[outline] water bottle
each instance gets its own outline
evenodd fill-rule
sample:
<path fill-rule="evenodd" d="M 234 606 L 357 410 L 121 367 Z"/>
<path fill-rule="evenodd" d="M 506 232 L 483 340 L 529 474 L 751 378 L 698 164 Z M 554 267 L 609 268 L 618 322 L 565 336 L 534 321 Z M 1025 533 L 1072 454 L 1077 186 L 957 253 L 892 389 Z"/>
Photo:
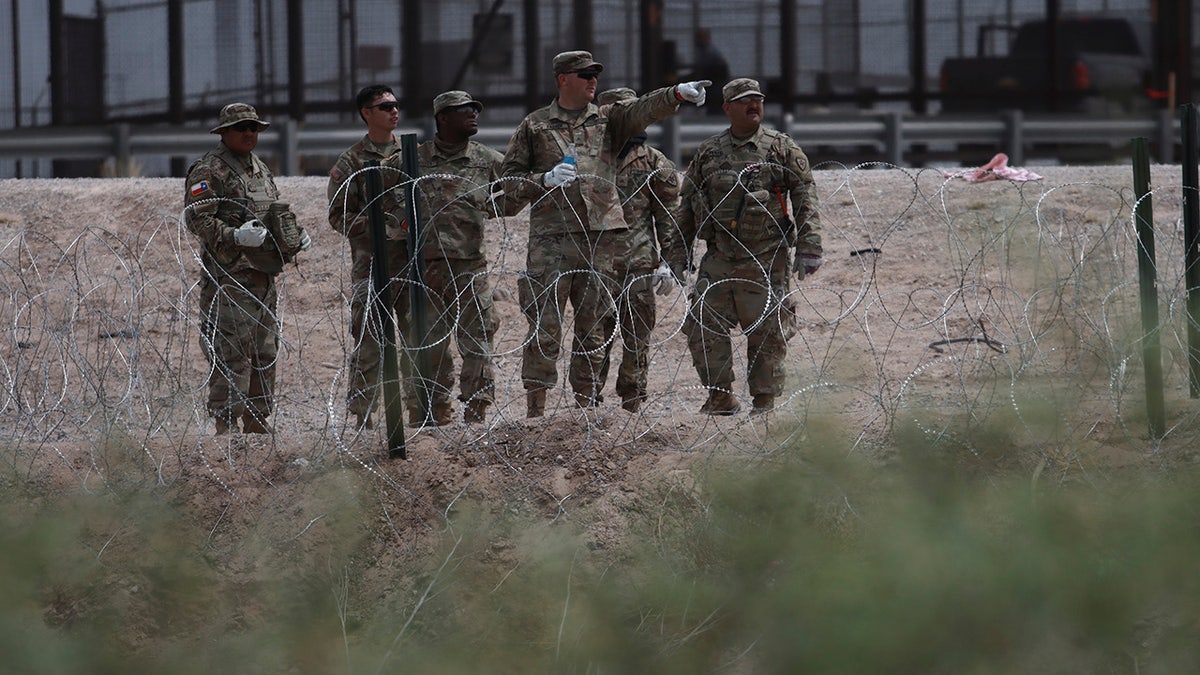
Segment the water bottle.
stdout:
<path fill-rule="evenodd" d="M 562 160 L 563 163 L 572 165 L 576 165 L 576 148 L 573 142 L 568 145 L 567 150 Z"/>

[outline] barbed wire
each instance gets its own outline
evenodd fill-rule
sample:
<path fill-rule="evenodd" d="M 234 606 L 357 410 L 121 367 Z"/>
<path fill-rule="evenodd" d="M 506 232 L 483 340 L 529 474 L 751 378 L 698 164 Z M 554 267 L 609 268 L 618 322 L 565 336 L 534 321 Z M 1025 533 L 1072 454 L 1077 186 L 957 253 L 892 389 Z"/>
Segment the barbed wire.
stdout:
<path fill-rule="evenodd" d="M 472 483 L 504 485 L 513 499 L 532 498 L 566 514 L 574 502 L 609 490 L 659 450 L 764 457 L 802 443 L 815 420 L 843 429 L 854 451 L 882 456 L 898 426 L 915 427 L 934 445 L 984 456 L 1000 431 L 1016 447 L 1063 467 L 1085 463 L 1088 453 L 1109 445 L 1187 448 L 1196 442 L 1196 406 L 1187 399 L 1187 331 L 1180 188 L 1155 189 L 1159 299 L 1165 310 L 1160 333 L 1171 418 L 1163 438 L 1149 439 L 1145 430 L 1135 238 L 1130 190 L 1096 182 L 964 184 L 935 171 L 873 165 L 817 167 L 825 264 L 772 302 L 792 305 L 799 327 L 788 343 L 785 391 L 770 414 L 711 417 L 697 413 L 708 392 L 699 383 L 683 330 L 693 286 L 656 299 L 658 320 L 649 343 L 650 381 L 640 412 L 628 413 L 613 395 L 596 407 L 579 408 L 564 374 L 579 350 L 567 344 L 558 356 L 559 381 L 549 393 L 546 417 L 527 421 L 520 365 L 530 336 L 517 291 L 525 270 L 527 215 L 488 220 L 486 283 L 499 321 L 493 337 L 494 403 L 483 424 L 464 424 L 459 407 L 452 425 L 408 429 L 409 462 L 387 462 L 383 428 L 359 429 L 348 421 L 350 254 L 346 239 L 324 227 L 326 203 L 317 179 L 279 179 L 318 244 L 279 277 L 277 316 L 280 336 L 273 436 L 213 436 L 205 405 L 208 371 L 199 316 L 200 249 L 170 202 L 178 198 L 175 181 L 150 181 L 152 192 L 126 204 L 121 213 L 140 213 L 142 220 L 81 223 L 72 217 L 69 199 L 35 224 L 3 229 L 0 244 L 0 316 L 5 334 L 0 355 L 0 456 L 8 473 L 28 479 L 55 465 L 85 488 L 123 471 L 167 486 L 197 474 L 215 482 L 235 501 L 251 489 L 272 491 L 299 479 L 312 465 L 340 463 L 360 471 L 435 524 Z M 734 331 L 732 393 L 747 411 L 745 337 Z M 598 276 L 607 303 L 623 293 L 612 270 L 575 269 L 566 274 Z M 621 336 L 614 322 L 601 348 L 621 359 Z M 463 193 L 496 194 L 504 184 L 463 185 Z M 456 302 L 443 324 L 454 325 L 466 306 Z M 573 310 L 558 318 L 568 327 Z M 751 325 L 774 319 L 766 312 Z"/>

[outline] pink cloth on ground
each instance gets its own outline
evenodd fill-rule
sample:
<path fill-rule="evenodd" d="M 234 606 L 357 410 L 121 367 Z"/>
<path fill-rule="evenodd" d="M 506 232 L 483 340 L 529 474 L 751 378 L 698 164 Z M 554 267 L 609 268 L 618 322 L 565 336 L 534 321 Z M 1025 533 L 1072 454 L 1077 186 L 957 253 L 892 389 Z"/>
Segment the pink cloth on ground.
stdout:
<path fill-rule="evenodd" d="M 995 155 L 987 164 L 975 169 L 967 169 L 950 172 L 943 172 L 944 177 L 949 178 L 959 177 L 969 182 L 978 183 L 1002 178 L 1014 181 L 1023 181 L 1042 180 L 1042 176 L 1026 169 L 1008 167 L 1008 156 L 1002 152 Z"/>

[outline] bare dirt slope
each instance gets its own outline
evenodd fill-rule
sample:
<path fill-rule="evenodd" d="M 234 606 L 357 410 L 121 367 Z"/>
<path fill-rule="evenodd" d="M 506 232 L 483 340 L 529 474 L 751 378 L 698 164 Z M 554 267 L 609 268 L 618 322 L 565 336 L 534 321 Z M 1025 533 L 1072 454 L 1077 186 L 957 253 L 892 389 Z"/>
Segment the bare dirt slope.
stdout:
<path fill-rule="evenodd" d="M 1125 335 L 1089 310 L 1136 293 L 1130 261 L 1131 170 L 1127 167 L 1039 167 L 1043 181 L 970 183 L 932 171 L 832 167 L 818 172 L 827 262 L 798 292 L 802 329 L 790 346 L 788 390 L 776 414 L 715 419 L 695 414 L 703 399 L 682 335 L 683 293 L 663 298 L 650 378 L 651 399 L 636 416 L 625 412 L 612 392 L 618 349 L 605 403 L 594 411 L 579 411 L 563 388 L 553 393 L 547 417 L 527 422 L 518 368 L 526 327 L 515 300 L 515 281 L 524 266 L 526 216 L 493 221 L 488 243 L 501 328 L 497 338 L 498 394 L 487 423 L 408 431 L 407 460 L 386 460 L 383 429 L 360 433 L 347 429 L 344 407 L 348 271 L 345 241 L 325 223 L 325 179 L 280 177 L 278 184 L 316 244 L 282 276 L 283 344 L 275 436 L 215 438 L 203 412 L 205 366 L 196 336 L 196 245 L 179 223 L 183 184 L 176 179 L 0 180 L 0 285 L 5 289 L 1 418 L 6 472 L 61 489 L 93 488 L 118 479 L 175 487 L 217 547 L 234 547 L 253 531 L 299 546 L 322 536 L 322 502 L 313 491 L 334 472 L 353 482 L 325 499 L 376 501 L 382 521 L 360 525 L 379 539 L 379 559 L 402 558 L 444 527 L 446 516 L 462 498 L 532 508 L 549 519 L 568 518 L 587 528 L 596 545 L 614 544 L 623 536 L 623 504 L 647 498 L 646 485 L 664 482 L 690 491 L 693 467 L 716 456 L 749 461 L 801 442 L 814 413 L 841 428 L 851 450 L 885 458 L 885 440 L 896 424 L 923 414 L 948 423 L 974 417 L 980 409 L 1017 407 L 1018 418 L 1049 401 L 982 386 L 985 379 L 1078 373 L 1087 359 L 1058 359 L 1064 345 L 1101 355 L 1130 349 Z M 1108 440 L 1138 438 L 1144 433 L 1122 386 L 1138 378 L 1132 369 L 1115 390 L 1107 376 L 1096 389 L 1073 391 L 1087 413 L 1062 435 L 1093 424 L 1082 443 L 1030 441 L 1035 450 L 1063 467 L 1096 457 Z M 1155 187 L 1164 190 L 1156 215 L 1166 232 L 1159 246 L 1170 256 L 1178 215 L 1178 167 L 1155 167 Z M 1040 283 L 1016 269 L 1033 257 L 1046 275 Z M 744 354 L 736 365 L 738 393 L 748 407 Z M 1181 389 L 1177 369 L 1167 368 L 1172 397 Z M 1117 269 L 1084 263 L 1121 258 Z M 1178 298 L 1168 278 L 1163 295 Z M 1049 288 L 1059 300 L 1042 305 Z M 1137 461 L 1125 454 L 1106 461 Z"/>

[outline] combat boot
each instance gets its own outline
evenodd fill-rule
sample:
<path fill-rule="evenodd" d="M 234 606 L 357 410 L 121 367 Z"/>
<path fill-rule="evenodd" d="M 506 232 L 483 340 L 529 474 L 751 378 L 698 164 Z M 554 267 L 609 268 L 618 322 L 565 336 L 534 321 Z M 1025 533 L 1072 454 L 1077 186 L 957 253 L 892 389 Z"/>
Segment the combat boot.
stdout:
<path fill-rule="evenodd" d="M 546 398 L 546 390 L 527 390 L 527 418 L 534 418 L 543 416 L 545 412 Z"/>
<path fill-rule="evenodd" d="M 468 424 L 474 424 L 485 422 L 486 411 L 490 403 L 489 401 L 477 399 L 472 399 L 467 405 L 464 411 L 464 422 Z"/>
<path fill-rule="evenodd" d="M 643 397 L 635 395 L 633 396 L 623 398 L 622 403 L 622 408 L 631 413 L 636 413 L 640 411 L 640 407 Z"/>
<path fill-rule="evenodd" d="M 755 415 L 773 411 L 775 407 L 775 396 L 771 394 L 758 394 L 753 396 L 753 407 L 750 414 Z"/>
<path fill-rule="evenodd" d="M 580 392 L 575 392 L 574 396 L 577 406 L 582 409 L 585 409 L 598 407 L 602 400 L 602 396 L 593 396 Z"/>
<path fill-rule="evenodd" d="M 740 404 L 734 396 L 727 391 L 719 389 L 710 389 L 707 401 L 705 402 L 700 410 L 701 414 L 720 416 L 728 416 L 736 414 L 740 411 Z"/>
<path fill-rule="evenodd" d="M 226 435 L 232 432 L 236 433 L 239 431 L 236 426 L 236 424 L 232 424 L 228 417 L 214 417 L 215 435 Z"/>
<path fill-rule="evenodd" d="M 445 426 L 452 423 L 453 409 L 449 402 L 438 402 L 433 404 L 432 410 L 433 421 L 436 426 Z"/>
<path fill-rule="evenodd" d="M 265 424 L 265 418 L 260 420 L 258 416 L 251 413 L 245 413 L 242 418 L 243 426 L 243 432 L 249 434 L 270 434 L 272 430 Z"/>
<path fill-rule="evenodd" d="M 356 421 L 356 427 L 362 429 L 369 430 L 373 429 L 373 420 L 370 412 L 360 412 L 355 413 Z"/>

